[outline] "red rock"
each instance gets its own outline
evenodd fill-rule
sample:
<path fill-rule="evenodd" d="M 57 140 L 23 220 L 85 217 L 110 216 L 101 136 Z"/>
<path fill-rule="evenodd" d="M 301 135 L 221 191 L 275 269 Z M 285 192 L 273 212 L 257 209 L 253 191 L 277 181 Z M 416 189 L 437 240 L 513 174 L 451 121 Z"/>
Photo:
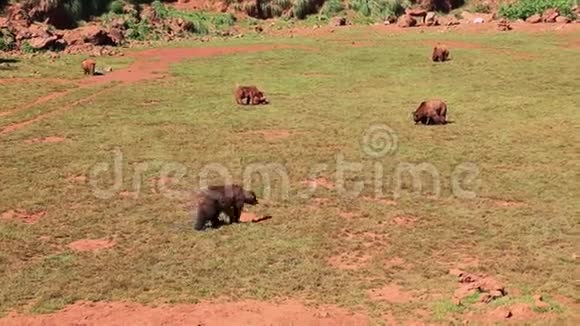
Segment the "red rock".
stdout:
<path fill-rule="evenodd" d="M 540 23 L 542 20 L 542 18 L 540 14 L 534 14 L 526 19 L 526 22 L 533 24 Z"/>
<path fill-rule="evenodd" d="M 53 45 L 58 38 L 55 36 L 51 36 L 47 37 L 35 37 L 29 40 L 28 42 L 31 47 L 39 50 L 48 48 Z"/>
<path fill-rule="evenodd" d="M 439 24 L 436 13 L 434 12 L 428 12 L 425 17 L 425 25 L 428 26 L 434 26 L 439 25 Z"/>
<path fill-rule="evenodd" d="M 544 22 L 551 23 L 555 22 L 557 17 L 560 15 L 558 10 L 554 8 L 552 8 L 544 11 L 543 15 L 542 13 L 543 20 Z"/>
<path fill-rule="evenodd" d="M 398 26 L 402 28 L 406 28 L 416 26 L 417 23 L 415 19 L 409 15 L 403 15 L 405 16 L 401 16 L 398 21 Z"/>
<path fill-rule="evenodd" d="M 558 23 L 570 23 L 571 21 L 571 19 L 565 16 L 558 16 L 557 18 L 556 16 L 555 22 Z"/>
<path fill-rule="evenodd" d="M 124 36 L 121 30 L 117 28 L 111 28 L 108 33 L 109 36 L 113 42 L 117 45 L 119 45 L 123 43 L 124 41 Z"/>

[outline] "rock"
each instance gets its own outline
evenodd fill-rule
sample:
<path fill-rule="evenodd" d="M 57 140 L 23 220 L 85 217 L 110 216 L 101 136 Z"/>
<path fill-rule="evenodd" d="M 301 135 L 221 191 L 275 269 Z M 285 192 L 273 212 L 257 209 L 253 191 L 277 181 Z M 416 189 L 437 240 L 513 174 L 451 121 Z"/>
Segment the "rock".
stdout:
<path fill-rule="evenodd" d="M 418 17 L 416 18 L 421 20 L 419 21 L 424 24 L 424 20 L 427 14 L 427 11 L 421 8 L 407 8 L 405 11 L 405 16 L 414 17 L 412 18 Z M 416 23 L 413 26 L 417 25 L 417 21 Z"/>
<path fill-rule="evenodd" d="M 140 18 L 143 20 L 146 20 L 152 23 L 157 23 L 159 20 L 155 11 L 151 6 L 144 6 L 140 14 Z"/>
<path fill-rule="evenodd" d="M 558 23 L 570 23 L 571 21 L 571 19 L 565 16 L 558 16 L 557 18 L 556 16 L 555 22 Z"/>
<path fill-rule="evenodd" d="M 94 25 L 89 25 L 82 28 L 78 29 L 82 38 L 83 43 L 89 43 L 95 45 L 117 45 L 113 40 L 109 34 L 103 27 Z M 73 43 L 68 42 L 72 45 Z M 75 41 L 78 42 L 78 40 Z"/>
<path fill-rule="evenodd" d="M 124 37 L 123 33 L 120 29 L 116 28 L 111 28 L 108 32 L 108 34 L 111 39 L 115 45 L 119 45 L 123 43 L 125 38 Z"/>
<path fill-rule="evenodd" d="M 398 23 L 397 23 L 399 27 L 404 28 L 406 28 L 416 26 L 417 23 L 415 19 L 409 15 L 405 15 L 400 17 L 399 18 Z"/>
<path fill-rule="evenodd" d="M 460 25 L 460 21 L 456 18 L 452 16 L 453 17 L 446 18 L 448 17 L 441 17 L 439 20 L 441 25 L 448 26 Z"/>
<path fill-rule="evenodd" d="M 172 32 L 173 34 L 178 35 L 183 35 L 190 32 L 193 32 L 195 28 L 192 22 L 181 18 L 176 18 L 178 19 L 172 19 L 168 21 L 165 23 L 169 28 Z"/>
<path fill-rule="evenodd" d="M 397 18 L 394 16 L 389 16 L 387 17 L 386 17 L 384 21 L 384 25 L 388 25 L 393 24 L 397 22 Z"/>
<path fill-rule="evenodd" d="M 110 26 L 111 28 L 115 28 L 121 30 L 125 30 L 128 26 L 127 22 L 125 19 L 121 18 L 118 18 L 111 21 Z"/>
<path fill-rule="evenodd" d="M 526 22 L 533 24 L 540 23 L 542 20 L 542 18 L 540 14 L 534 14 L 526 19 Z"/>
<path fill-rule="evenodd" d="M 543 20 L 544 22 L 549 23 L 553 23 L 557 20 L 556 19 L 560 14 L 558 10 L 559 9 L 553 8 L 543 11 L 545 12 L 542 14 Z"/>
<path fill-rule="evenodd" d="M 331 21 L 331 25 L 336 27 L 340 26 L 344 26 L 347 25 L 347 21 L 345 17 L 343 17 L 337 16 L 339 17 L 334 17 Z"/>
<path fill-rule="evenodd" d="M 424 17 L 427 15 L 427 11 L 421 8 L 408 8 L 405 10 L 405 14 L 410 16 L 417 17 Z"/>
<path fill-rule="evenodd" d="M 512 28 L 508 20 L 504 19 L 503 19 L 499 21 L 497 27 L 498 25 L 498 30 L 503 31 L 508 31 L 512 29 Z"/>
<path fill-rule="evenodd" d="M 49 36 L 47 37 L 35 37 L 28 40 L 28 44 L 33 48 L 39 50 L 48 48 L 55 44 L 55 42 L 58 38 L 55 36 Z"/>
<path fill-rule="evenodd" d="M 431 11 L 432 12 L 428 12 L 425 17 L 425 22 L 424 22 L 426 26 L 434 26 L 439 25 L 439 24 L 436 13 Z"/>

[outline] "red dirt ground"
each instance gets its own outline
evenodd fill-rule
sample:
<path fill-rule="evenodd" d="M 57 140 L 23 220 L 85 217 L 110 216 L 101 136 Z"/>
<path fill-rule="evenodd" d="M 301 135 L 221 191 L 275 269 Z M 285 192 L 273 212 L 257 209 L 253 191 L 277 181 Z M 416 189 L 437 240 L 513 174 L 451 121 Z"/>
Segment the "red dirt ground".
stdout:
<path fill-rule="evenodd" d="M 493 203 L 494 206 L 501 207 L 520 207 L 525 206 L 525 203 L 516 201 L 503 200 L 495 199 L 491 199 Z"/>
<path fill-rule="evenodd" d="M 164 78 L 167 74 L 170 65 L 181 61 L 188 58 L 217 56 L 238 53 L 249 53 L 272 50 L 295 48 L 306 50 L 315 50 L 314 48 L 304 47 L 298 47 L 281 44 L 275 45 L 256 45 L 240 47 L 189 48 L 180 48 L 150 49 L 142 51 L 127 54 L 135 60 L 128 68 L 114 71 L 102 76 L 96 76 L 83 79 L 78 83 L 81 88 L 97 85 L 107 84 L 112 82 L 133 83 L 151 79 Z M 14 123 L 7 126 L 0 130 L 0 136 L 11 133 L 26 127 L 31 124 L 45 119 L 55 114 L 63 112 L 81 104 L 88 102 L 109 91 L 112 88 L 107 88 L 92 95 L 74 102 L 64 107 L 48 112 L 39 115 L 31 119 Z M 22 108 L 9 111 L 3 115 L 10 114 L 18 110 L 24 109 L 29 106 L 46 103 L 51 100 L 62 97 L 70 92 L 70 91 L 49 94 L 38 99 Z"/>
<path fill-rule="evenodd" d="M 104 302 L 91 303 L 81 302 L 69 306 L 58 312 L 42 315 L 19 315 L 13 313 L 4 318 L 0 319 L 0 326 L 44 326 L 69 325 L 98 326 L 102 325 L 113 326 L 139 325 L 144 326 L 152 325 L 199 326 L 247 325 L 258 326 L 285 325 L 353 326 L 359 326 L 370 325 L 367 317 L 359 313 L 353 313 L 344 309 L 329 305 L 313 308 L 307 307 L 297 301 L 287 301 L 279 304 L 250 300 L 240 302 L 224 303 L 203 302 L 198 304 L 165 305 L 157 307 L 149 307 L 134 303 Z"/>
<path fill-rule="evenodd" d="M 378 203 L 386 205 L 395 205 L 397 204 L 396 201 L 386 198 L 379 198 L 367 197 L 363 197 L 364 200 Z"/>
<path fill-rule="evenodd" d="M 360 217 L 361 215 L 360 213 L 354 212 L 339 211 L 338 214 L 341 217 L 347 219 L 352 219 Z"/>
<path fill-rule="evenodd" d="M 0 219 L 5 220 L 16 220 L 21 221 L 27 224 L 32 224 L 36 223 L 36 222 L 47 213 L 45 211 L 41 211 L 32 213 L 25 210 L 19 209 L 11 210 L 0 213 Z"/>
<path fill-rule="evenodd" d="M 378 289 L 372 289 L 368 291 L 368 294 L 371 299 L 379 301 L 386 301 L 392 303 L 397 303 L 397 304 L 410 302 L 413 298 L 411 294 L 401 289 L 399 285 L 394 284 L 390 284 Z"/>
<path fill-rule="evenodd" d="M 253 213 L 249 212 L 242 212 L 240 219 L 241 222 L 250 223 L 255 223 L 267 220 L 273 217 L 269 216 L 259 216 Z"/>
<path fill-rule="evenodd" d="M 0 112 L 0 117 L 5 116 L 21 111 L 28 109 L 34 106 L 42 104 L 52 100 L 57 99 L 66 95 L 70 93 L 70 91 L 62 91 L 64 92 L 59 92 L 51 93 L 45 96 L 43 96 L 33 101 L 18 108 L 2 112 Z"/>
<path fill-rule="evenodd" d="M 346 253 L 343 253 L 339 255 L 333 256 L 328 259 L 328 263 L 332 266 L 338 269 L 347 270 L 356 270 L 367 266 L 372 256 L 366 254 L 354 252 L 350 252 Z"/>
<path fill-rule="evenodd" d="M 409 216 L 396 216 L 393 221 L 396 225 L 401 226 L 413 226 L 414 224 L 417 220 L 417 218 Z"/>
<path fill-rule="evenodd" d="M 87 179 L 87 177 L 83 175 L 78 175 L 80 176 L 72 176 L 67 178 L 67 180 L 74 182 L 81 183 L 86 183 Z"/>
<path fill-rule="evenodd" d="M 48 143 L 57 143 L 62 142 L 67 140 L 66 138 L 58 136 L 47 136 L 49 137 L 40 138 L 36 138 L 28 139 L 24 141 L 27 144 Z"/>
<path fill-rule="evenodd" d="M 386 270 L 391 269 L 397 267 L 404 267 L 405 261 L 403 258 L 399 257 L 394 257 L 385 262 L 385 264 L 383 265 Z"/>
<path fill-rule="evenodd" d="M 334 189 L 335 187 L 334 183 L 326 178 L 322 177 L 318 177 L 318 178 L 311 180 L 305 180 L 301 182 L 301 184 L 306 185 L 313 187 L 317 187 L 319 186 L 328 189 Z"/>
<path fill-rule="evenodd" d="M 521 303 L 517 303 L 509 306 L 504 306 L 483 312 L 477 313 L 471 312 L 466 314 L 465 318 L 465 322 L 469 324 L 477 323 L 478 324 L 496 324 L 502 322 L 506 322 L 510 324 L 515 323 L 519 325 L 537 324 L 556 325 L 553 321 L 549 322 L 555 317 L 553 313 L 538 313 L 533 311 L 529 304 Z"/>
<path fill-rule="evenodd" d="M 125 83 L 132 83 L 145 80 L 161 78 L 165 77 L 170 65 L 177 63 L 185 59 L 192 58 L 208 57 L 240 53 L 250 53 L 274 50 L 296 48 L 307 50 L 314 50 L 316 49 L 305 47 L 297 47 L 281 44 L 279 45 L 257 45 L 238 47 L 176 48 L 149 49 L 129 54 L 129 56 L 136 59 L 127 69 L 116 70 L 105 75 L 84 79 L 80 84 L 87 85 L 92 85 L 115 81 Z"/>
<path fill-rule="evenodd" d="M 293 135 L 298 134 L 297 133 L 291 130 L 283 129 L 272 129 L 268 130 L 262 130 L 245 132 L 241 132 L 240 134 L 245 135 L 257 135 L 261 136 L 264 140 L 271 142 L 273 142 L 281 140 L 289 137 Z"/>
<path fill-rule="evenodd" d="M 81 252 L 90 251 L 99 251 L 99 250 L 112 248 L 115 244 L 115 242 L 110 240 L 104 239 L 83 239 L 72 242 L 67 247 L 75 251 Z"/>

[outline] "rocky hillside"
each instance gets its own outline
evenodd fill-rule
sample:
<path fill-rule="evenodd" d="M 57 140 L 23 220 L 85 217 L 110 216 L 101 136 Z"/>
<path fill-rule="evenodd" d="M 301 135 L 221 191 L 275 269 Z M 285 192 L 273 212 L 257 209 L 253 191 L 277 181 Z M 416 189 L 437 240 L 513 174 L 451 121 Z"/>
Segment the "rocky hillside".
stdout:
<path fill-rule="evenodd" d="M 525 19 L 530 23 L 547 22 L 565 23 L 580 17 L 580 12 L 575 4 L 579 0 L 515 0 L 502 4 L 496 0 L 474 0 L 465 5 L 462 0 L 222 0 L 184 0 L 164 1 L 132 0 L 32 0 L 10 1 L 0 0 L 3 11 L 0 21 L 0 51 L 36 52 L 43 50 L 64 51 L 68 53 L 88 52 L 99 55 L 116 53 L 115 47 L 133 41 L 164 40 L 208 34 L 226 36 L 238 34 L 234 26 L 239 19 L 261 19 L 281 17 L 285 19 L 303 19 L 315 14 L 318 22 L 326 21 L 336 26 L 348 24 L 346 18 L 363 17 L 363 21 L 396 24 L 401 27 L 444 25 L 456 25 L 462 23 L 484 23 L 503 16 L 512 20 Z M 509 22 L 502 21 L 500 30 L 510 30 Z M 441 17 L 435 12 L 452 12 L 446 17 Z M 262 28 L 257 26 L 256 31 L 261 32 Z M 473 12 L 481 13 L 474 16 Z"/>

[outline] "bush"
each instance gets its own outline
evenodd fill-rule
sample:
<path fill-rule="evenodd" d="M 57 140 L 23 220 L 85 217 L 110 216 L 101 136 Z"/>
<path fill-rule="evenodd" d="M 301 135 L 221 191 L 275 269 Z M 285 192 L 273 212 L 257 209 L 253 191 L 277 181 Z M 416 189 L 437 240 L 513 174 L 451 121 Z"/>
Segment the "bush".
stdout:
<path fill-rule="evenodd" d="M 24 53 L 33 53 L 38 52 L 38 50 L 32 47 L 27 41 L 23 41 L 20 46 L 20 50 Z"/>
<path fill-rule="evenodd" d="M 406 6 L 408 8 L 408 3 L 401 0 L 352 0 L 349 5 L 349 7 L 364 16 L 371 17 L 377 17 L 382 18 L 390 16 L 397 16 L 401 15 L 404 11 Z"/>
<path fill-rule="evenodd" d="M 294 17 L 295 17 L 299 19 L 303 19 L 310 14 L 317 13 L 320 8 L 320 3 L 324 2 L 323 1 L 309 0 L 294 0 L 293 11 Z"/>
<path fill-rule="evenodd" d="M 503 5 L 500 7 L 499 14 L 503 17 L 514 20 L 517 19 L 525 19 L 535 14 L 540 14 L 547 9 L 554 8 L 558 8 L 561 14 L 567 16 L 572 16 L 572 12 L 571 9 L 575 1 L 573 0 L 518 0 L 520 1 L 507 5 Z"/>
<path fill-rule="evenodd" d="M 123 14 L 123 10 L 124 6 L 125 3 L 121 0 L 116 0 L 112 2 L 111 3 L 109 6 L 109 11 L 116 14 Z"/>
<path fill-rule="evenodd" d="M 253 0 L 243 0 L 234 3 L 233 7 L 237 10 L 243 11 L 248 15 L 255 18 L 265 19 L 270 18 L 283 16 L 288 17 L 291 15 L 299 19 L 303 19 L 307 16 L 318 12 L 324 3 L 324 0 L 261 0 L 257 1 Z M 233 0 L 227 0 L 226 3 L 233 3 Z"/>
<path fill-rule="evenodd" d="M 337 15 L 340 12 L 344 10 L 344 6 L 342 1 L 340 0 L 327 0 L 322 7 L 321 12 L 321 14 L 330 17 Z"/>
<path fill-rule="evenodd" d="M 0 30 L 0 51 L 10 51 L 14 49 L 16 44 L 15 41 L 14 35 L 7 30 Z"/>
<path fill-rule="evenodd" d="M 491 13 L 491 9 L 490 5 L 481 3 L 477 3 L 472 9 L 472 12 L 479 13 L 484 13 L 488 14 Z"/>

